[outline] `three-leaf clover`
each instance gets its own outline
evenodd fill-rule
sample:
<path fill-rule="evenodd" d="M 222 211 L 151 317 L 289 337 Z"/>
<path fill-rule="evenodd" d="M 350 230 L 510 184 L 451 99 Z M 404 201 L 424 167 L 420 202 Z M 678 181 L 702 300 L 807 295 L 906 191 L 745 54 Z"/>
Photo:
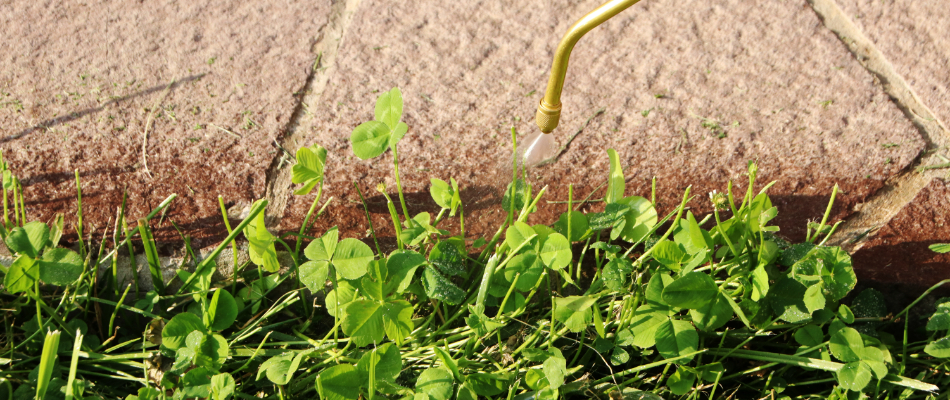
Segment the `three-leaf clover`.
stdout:
<path fill-rule="evenodd" d="M 842 387 L 855 391 L 862 391 L 870 382 L 872 377 L 879 379 L 886 377 L 888 368 L 885 362 L 885 353 L 878 347 L 874 346 L 872 342 L 865 339 L 855 328 L 845 327 L 836 331 L 831 337 L 829 347 L 832 354 L 838 359 L 846 363 L 837 373 L 838 382 Z"/>
<path fill-rule="evenodd" d="M 67 285 L 77 280 L 83 272 L 83 260 L 78 254 L 69 249 L 55 248 L 44 251 L 50 241 L 50 229 L 45 223 L 37 222 L 30 222 L 21 227 L 17 227 L 12 229 L 6 239 L 6 245 L 17 256 L 8 269 L 3 282 L 10 294 L 31 291 L 36 281 L 40 280 L 49 284 L 60 285 Z"/>
<path fill-rule="evenodd" d="M 353 152 L 360 158 L 364 160 L 379 156 L 387 149 L 395 145 L 408 132 L 408 126 L 400 120 L 402 116 L 403 108 L 402 95 L 398 88 L 394 88 L 388 92 L 384 92 L 377 100 L 375 111 L 376 120 L 363 123 L 356 127 L 351 133 L 350 139 Z"/>
<path fill-rule="evenodd" d="M 460 193 L 458 185 L 454 178 L 450 178 L 451 186 L 446 182 L 436 178 L 431 179 L 430 193 L 433 199 L 441 208 L 450 210 L 450 216 L 455 216 L 457 209 L 461 204 Z"/>
<path fill-rule="evenodd" d="M 506 230 L 505 244 L 512 249 L 521 249 L 518 254 L 511 259 L 505 269 L 504 276 L 510 282 L 514 282 L 514 277 L 518 275 L 518 280 L 515 284 L 519 290 L 529 291 L 538 283 L 545 266 L 555 271 L 563 269 L 572 261 L 572 254 L 570 245 L 566 237 L 545 226 L 538 225 L 533 227 L 516 220 L 513 225 Z"/>
<path fill-rule="evenodd" d="M 295 184 L 304 184 L 301 188 L 295 191 L 294 194 L 301 195 L 307 195 L 318 184 L 323 181 L 327 150 L 318 144 L 308 147 L 303 147 L 297 150 L 296 156 L 297 163 L 292 167 L 292 182 Z"/>
<path fill-rule="evenodd" d="M 317 291 L 322 289 L 328 276 L 329 267 L 333 266 L 341 278 L 349 280 L 359 279 L 366 273 L 368 264 L 375 258 L 372 250 L 365 244 L 357 239 L 349 238 L 338 241 L 339 233 L 337 227 L 333 227 L 320 238 L 312 241 L 305 249 L 305 254 L 309 261 L 300 266 L 301 280 L 311 291 Z"/>

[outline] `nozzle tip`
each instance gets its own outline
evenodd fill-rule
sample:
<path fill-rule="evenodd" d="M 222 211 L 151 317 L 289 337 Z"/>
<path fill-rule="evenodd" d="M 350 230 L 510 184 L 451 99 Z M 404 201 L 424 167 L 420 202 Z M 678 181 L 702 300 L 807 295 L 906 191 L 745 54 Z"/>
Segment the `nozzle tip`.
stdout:
<path fill-rule="evenodd" d="M 542 133 L 550 133 L 558 126 L 561 110 L 561 105 L 551 106 L 542 100 L 540 101 L 536 115 L 536 123 Z"/>

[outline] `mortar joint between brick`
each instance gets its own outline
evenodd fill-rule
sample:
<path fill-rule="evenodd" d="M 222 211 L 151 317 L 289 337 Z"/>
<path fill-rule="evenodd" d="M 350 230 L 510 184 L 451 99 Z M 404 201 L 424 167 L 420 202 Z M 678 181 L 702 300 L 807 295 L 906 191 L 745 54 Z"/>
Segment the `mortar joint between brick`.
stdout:
<path fill-rule="evenodd" d="M 285 210 L 291 187 L 291 169 L 284 166 L 284 157 L 295 150 L 303 134 L 298 129 L 307 113 L 307 101 L 311 94 L 319 93 L 321 88 L 325 86 L 332 72 L 332 65 L 342 43 L 341 39 L 351 24 L 351 15 L 357 8 L 361 0 L 333 0 L 326 24 L 316 33 L 314 43 L 310 49 L 313 58 L 304 85 L 296 92 L 297 101 L 290 118 L 274 144 L 279 147 L 267 170 L 265 184 L 265 197 L 269 203 L 267 214 L 268 225 L 277 226 Z"/>

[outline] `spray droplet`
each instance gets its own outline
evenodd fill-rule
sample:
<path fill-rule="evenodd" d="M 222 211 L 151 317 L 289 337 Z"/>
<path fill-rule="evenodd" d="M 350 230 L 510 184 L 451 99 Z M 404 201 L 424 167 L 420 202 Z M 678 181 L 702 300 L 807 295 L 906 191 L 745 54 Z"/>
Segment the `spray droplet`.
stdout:
<path fill-rule="evenodd" d="M 523 145 L 519 145 L 519 152 L 524 163 L 530 166 L 536 165 L 557 155 L 557 147 L 553 135 L 540 132 L 534 132 L 523 141 Z"/>

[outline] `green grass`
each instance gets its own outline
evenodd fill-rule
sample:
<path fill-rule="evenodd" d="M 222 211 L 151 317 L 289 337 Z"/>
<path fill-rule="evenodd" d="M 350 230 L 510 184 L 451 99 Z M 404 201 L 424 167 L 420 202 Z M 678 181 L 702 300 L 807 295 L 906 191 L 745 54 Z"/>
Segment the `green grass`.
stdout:
<path fill-rule="evenodd" d="M 576 212 L 572 186 L 564 212 L 552 226 L 525 223 L 549 190 L 533 188 L 517 159 L 501 207 L 508 217 L 491 238 L 469 238 L 465 233 L 465 209 L 456 180 L 432 178 L 430 192 L 440 212 L 409 215 L 399 178 L 397 144 L 407 132 L 399 89 L 381 93 L 372 121 L 359 125 L 350 136 L 353 154 L 367 160 L 392 150 L 396 194 L 380 184 L 397 238 L 397 250 L 382 254 L 370 220 L 371 243 L 340 237 L 337 227 L 314 234 L 308 224 L 320 217 L 333 199 L 321 202 L 328 150 L 318 145 L 299 148 L 292 172 L 297 196 L 316 195 L 299 231 L 276 236 L 265 227 L 263 200 L 254 203 L 247 218 L 232 228 L 219 198 L 229 235 L 206 259 L 196 261 L 192 249 L 172 280 L 163 282 L 150 224 L 176 197 L 170 197 L 144 218 L 125 217 L 125 206 L 118 211 L 111 245 L 87 243 L 78 253 L 58 246 L 64 223 L 27 222 L 18 180 L 0 159 L 5 200 L 1 237 L 16 259 L 4 272 L 0 303 L 7 324 L 0 345 L 0 398 L 151 399 L 181 398 L 472 399 L 638 398 L 643 399 L 770 398 L 945 398 L 950 354 L 950 299 L 939 299 L 936 312 L 925 322 L 909 312 L 920 299 L 896 315 L 887 313 L 881 293 L 870 289 L 851 295 L 857 282 L 849 254 L 823 243 L 838 226 L 828 221 L 837 186 L 821 223 L 809 223 L 806 242 L 791 244 L 777 236 L 778 227 L 770 224 L 778 214 L 767 193 L 772 184 L 756 184 L 757 165 L 750 162 L 744 191 L 736 192 L 732 182 L 721 192 L 694 194 L 687 188 L 678 207 L 664 216 L 656 213 L 656 181 L 649 197 L 627 196 L 621 160 L 611 148 L 602 212 Z M 118 282 L 115 259 L 135 239 L 143 242 L 153 289 Z M 223 281 L 213 282 L 218 258 L 228 246 L 235 271 Z M 700 217 L 688 209 L 709 200 L 714 213 Z M 442 229 L 445 220 L 459 219 L 459 232 Z M 246 251 L 251 262 L 238 266 L 239 251 Z M 296 236 L 296 247 L 284 242 L 286 236 Z M 950 251 L 948 245 L 933 245 L 934 251 Z M 247 250 L 239 250 L 238 237 L 247 241 Z"/>

